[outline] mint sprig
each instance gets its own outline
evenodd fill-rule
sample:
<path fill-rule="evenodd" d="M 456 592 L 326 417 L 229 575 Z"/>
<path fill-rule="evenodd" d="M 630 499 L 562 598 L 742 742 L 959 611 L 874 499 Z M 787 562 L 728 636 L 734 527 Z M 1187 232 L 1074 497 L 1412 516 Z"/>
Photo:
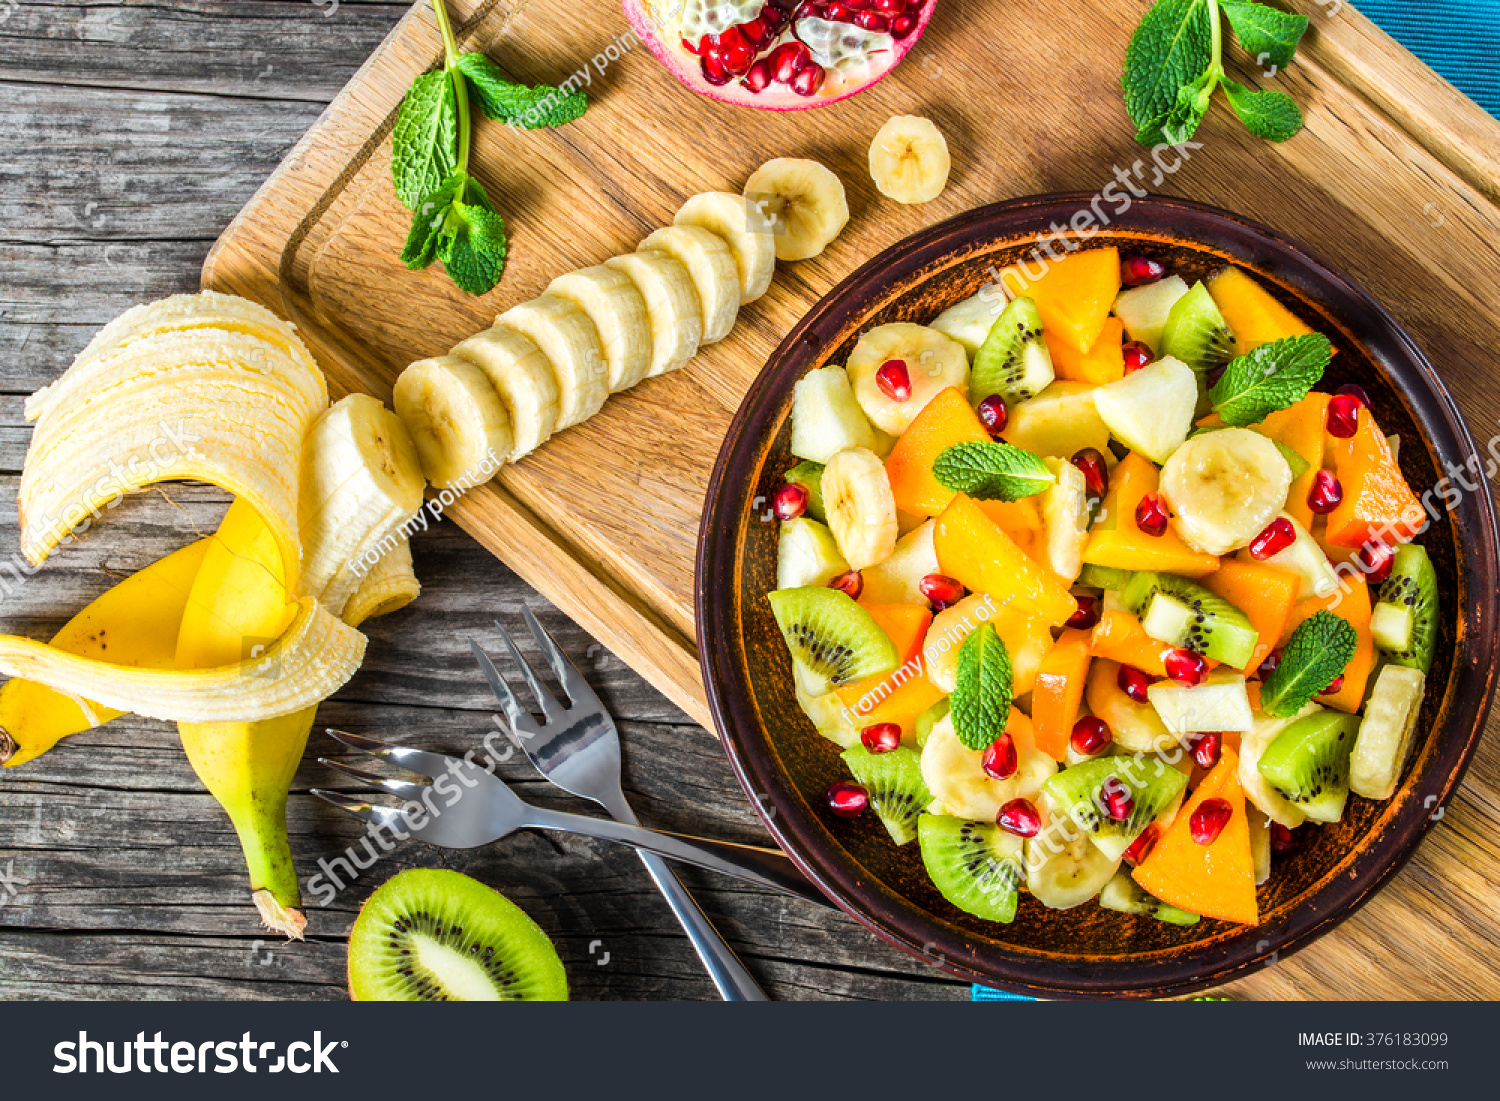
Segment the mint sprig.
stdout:
<path fill-rule="evenodd" d="M 1008 723 L 1013 694 L 1013 671 L 1010 657 L 993 624 L 983 623 L 970 633 L 960 648 L 956 681 L 950 702 L 954 731 L 960 742 L 971 750 L 981 751 L 989 747 L 1005 729 Z"/>
<path fill-rule="evenodd" d="M 953 491 L 981 500 L 1015 501 L 1044 492 L 1055 484 L 1056 478 L 1042 458 L 1026 450 L 1003 442 L 964 442 L 945 449 L 934 463 L 934 475 L 940 484 Z"/>
<path fill-rule="evenodd" d="M 1137 129 L 1137 139 L 1142 145 L 1183 144 L 1195 134 L 1209 108 L 1214 90 L 1223 85 L 1230 106 L 1253 133 L 1270 141 L 1286 141 L 1303 128 L 1302 113 L 1290 96 L 1278 91 L 1252 91 L 1227 77 L 1223 61 L 1223 18 L 1227 18 L 1241 46 L 1273 75 L 1292 61 L 1309 22 L 1306 16 L 1284 12 L 1253 0 L 1156 0 L 1134 33 L 1127 51 L 1122 82 L 1126 108 Z"/>
<path fill-rule="evenodd" d="M 1208 391 L 1209 400 L 1225 426 L 1244 427 L 1261 422 L 1272 412 L 1289 407 L 1304 398 L 1322 377 L 1332 357 L 1332 343 L 1323 334 L 1313 333 L 1279 340 L 1262 346 L 1229 362 L 1222 378 Z"/>
<path fill-rule="evenodd" d="M 511 81 L 482 53 L 459 54 L 444 0 L 432 0 L 444 47 L 444 68 L 417 77 L 403 99 L 392 132 L 392 178 L 398 198 L 415 215 L 401 258 L 408 268 L 419 271 L 439 259 L 455 284 L 468 293 L 479 296 L 494 288 L 504 269 L 508 249 L 506 225 L 477 179 L 469 173 L 471 145 L 471 106 L 487 117 L 527 128 L 561 125 L 581 115 L 588 104 L 583 92 L 544 87 L 527 87 Z"/>
<path fill-rule="evenodd" d="M 1260 695 L 1261 710 L 1270 717 L 1287 718 L 1295 716 L 1319 693 L 1328 688 L 1345 670 L 1354 657 L 1358 643 L 1357 632 L 1347 621 L 1327 610 L 1320 610 L 1302 623 L 1293 633 L 1275 669 L 1263 684 Z"/>

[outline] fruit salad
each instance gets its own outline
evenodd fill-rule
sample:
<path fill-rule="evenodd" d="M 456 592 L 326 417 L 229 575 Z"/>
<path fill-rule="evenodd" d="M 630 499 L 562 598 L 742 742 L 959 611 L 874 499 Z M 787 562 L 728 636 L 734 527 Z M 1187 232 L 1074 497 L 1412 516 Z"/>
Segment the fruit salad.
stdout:
<path fill-rule="evenodd" d="M 1034 270 L 1017 268 L 924 325 L 895 322 L 866 331 L 844 363 L 812 370 L 796 384 L 789 428 L 793 465 L 773 498 L 780 529 L 773 614 L 789 648 L 796 699 L 818 733 L 839 747 L 849 775 L 826 795 L 833 817 L 877 816 L 897 846 L 915 842 L 935 888 L 959 910 L 996 922 L 1013 921 L 1023 892 L 1053 910 L 1089 904 L 1187 926 L 1203 918 L 1257 924 L 1257 889 L 1310 829 L 1341 820 L 1350 797 L 1391 799 L 1411 750 L 1439 626 L 1435 572 L 1418 538 L 1428 517 L 1398 467 L 1399 438 L 1387 437 L 1361 387 L 1319 388 L 1335 349 L 1249 273 L 1231 266 L 1191 285 L 1152 257 L 1096 247 Z"/>

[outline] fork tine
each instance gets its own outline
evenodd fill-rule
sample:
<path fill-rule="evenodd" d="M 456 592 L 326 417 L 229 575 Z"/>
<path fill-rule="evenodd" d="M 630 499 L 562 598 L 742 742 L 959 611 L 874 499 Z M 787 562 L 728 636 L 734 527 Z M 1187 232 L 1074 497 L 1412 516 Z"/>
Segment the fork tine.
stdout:
<path fill-rule="evenodd" d="M 324 801 L 365 821 L 389 830 L 399 829 L 404 833 L 412 833 L 399 810 L 370 803 L 368 800 L 362 800 L 324 789 L 314 788 L 311 793 Z"/>
<path fill-rule="evenodd" d="M 376 787 L 409 801 L 420 801 L 424 793 L 430 790 L 428 786 L 384 777 L 325 758 L 320 756 L 319 763 L 354 780 Z"/>
<path fill-rule="evenodd" d="M 584 707 L 602 709 L 602 705 L 585 679 L 565 655 L 547 630 L 536 618 L 529 608 L 523 605 L 522 613 L 532 637 L 543 652 L 559 682 L 567 693 L 572 708 Z"/>
<path fill-rule="evenodd" d="M 542 684 L 532 668 L 524 659 L 510 636 L 496 619 L 495 626 L 508 648 L 515 662 L 520 669 L 533 695 L 542 709 L 549 723 L 563 717 L 564 711 L 561 705 Z"/>
<path fill-rule="evenodd" d="M 535 726 L 535 720 L 520 704 L 516 697 L 488 655 L 476 640 L 470 639 L 470 645 L 477 662 L 506 714 L 513 731 L 532 730 Z"/>
<path fill-rule="evenodd" d="M 396 764 L 414 773 L 430 779 L 448 770 L 449 762 L 458 760 L 445 755 L 384 742 L 364 736 L 328 728 L 326 734 L 350 748 Z"/>

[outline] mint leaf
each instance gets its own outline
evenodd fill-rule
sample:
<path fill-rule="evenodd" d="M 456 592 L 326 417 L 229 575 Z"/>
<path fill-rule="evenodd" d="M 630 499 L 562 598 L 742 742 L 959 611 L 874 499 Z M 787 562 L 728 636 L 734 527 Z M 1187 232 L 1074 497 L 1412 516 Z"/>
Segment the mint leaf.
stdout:
<path fill-rule="evenodd" d="M 949 447 L 939 455 L 934 465 L 934 477 L 947 488 L 980 500 L 1014 501 L 1044 492 L 1056 483 L 1055 477 L 1042 459 L 1029 451 L 1001 442 L 968 442 Z"/>
<path fill-rule="evenodd" d="M 397 196 L 408 209 L 416 210 L 458 167 L 458 111 L 452 82 L 446 70 L 438 70 L 417 78 L 402 101 L 392 133 L 392 174 Z"/>
<path fill-rule="evenodd" d="M 510 80 L 488 57 L 480 53 L 466 53 L 458 56 L 455 65 L 468 80 L 473 102 L 487 118 L 510 123 L 529 129 L 560 126 L 581 116 L 588 105 L 586 94 L 578 90 L 566 91 L 546 86 L 527 87 Z"/>
<path fill-rule="evenodd" d="M 1332 356 L 1332 345 L 1325 335 L 1312 333 L 1273 342 L 1230 361 L 1221 380 L 1209 390 L 1209 400 L 1225 425 L 1243 427 L 1258 423 L 1271 413 L 1290 406 L 1301 400 L 1321 378 Z"/>
<path fill-rule="evenodd" d="M 1252 0 L 1219 0 L 1220 6 L 1227 17 L 1242 48 L 1263 67 L 1269 64 L 1279 70 L 1290 64 L 1309 25 L 1308 16 L 1283 11 Z"/>
<path fill-rule="evenodd" d="M 1180 89 L 1177 102 L 1165 116 L 1140 131 L 1135 139 L 1142 145 L 1153 146 L 1164 144 L 1179 145 L 1189 140 L 1196 132 L 1209 108 L 1212 95 L 1221 77 L 1219 71 L 1211 68 L 1192 83 Z"/>
<path fill-rule="evenodd" d="M 1261 687 L 1260 702 L 1262 711 L 1272 717 L 1289 718 L 1297 714 L 1319 693 L 1326 689 L 1343 673 L 1354 656 L 1358 643 L 1357 632 L 1348 622 L 1327 610 L 1321 610 L 1303 622 L 1292 635 L 1275 669 Z"/>
<path fill-rule="evenodd" d="M 991 623 L 982 623 L 969 634 L 959 650 L 956 683 L 951 696 L 951 712 L 955 734 L 963 745 L 972 750 L 984 750 L 998 738 L 1008 723 L 1013 691 L 1013 671 L 1008 651 Z"/>
<path fill-rule="evenodd" d="M 453 282 L 469 294 L 482 295 L 494 288 L 504 270 L 508 246 L 504 221 L 495 210 L 481 184 L 460 170 L 445 180 L 439 189 L 423 201 L 414 219 L 402 257 L 409 269 L 421 269 L 440 259 Z"/>
<path fill-rule="evenodd" d="M 1159 0 L 1148 12 L 1134 33 L 1127 51 L 1122 83 L 1127 111 L 1139 131 L 1157 127 L 1178 104 L 1180 90 L 1192 84 L 1208 71 L 1215 62 L 1211 13 L 1207 0 Z"/>
<path fill-rule="evenodd" d="M 1258 137 L 1275 142 L 1287 141 L 1304 127 L 1304 118 L 1295 101 L 1286 93 L 1272 90 L 1254 92 L 1226 77 L 1222 81 L 1230 105 L 1249 130 Z"/>
<path fill-rule="evenodd" d="M 456 173 L 443 182 L 436 190 L 416 205 L 412 225 L 400 258 L 411 271 L 425 269 L 437 258 L 439 241 L 442 234 L 442 229 L 452 203 L 466 179 L 464 174 Z"/>

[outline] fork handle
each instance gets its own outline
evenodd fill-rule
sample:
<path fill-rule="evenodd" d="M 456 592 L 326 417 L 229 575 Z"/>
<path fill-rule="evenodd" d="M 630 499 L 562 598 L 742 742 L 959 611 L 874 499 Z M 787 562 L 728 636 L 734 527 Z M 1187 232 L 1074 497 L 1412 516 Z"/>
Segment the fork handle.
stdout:
<path fill-rule="evenodd" d="M 785 855 L 779 852 L 735 843 L 683 837 L 623 823 L 568 813 L 531 808 L 526 827 L 556 830 L 628 845 L 670 859 L 694 865 L 831 908 L 837 908 L 796 867 Z"/>

